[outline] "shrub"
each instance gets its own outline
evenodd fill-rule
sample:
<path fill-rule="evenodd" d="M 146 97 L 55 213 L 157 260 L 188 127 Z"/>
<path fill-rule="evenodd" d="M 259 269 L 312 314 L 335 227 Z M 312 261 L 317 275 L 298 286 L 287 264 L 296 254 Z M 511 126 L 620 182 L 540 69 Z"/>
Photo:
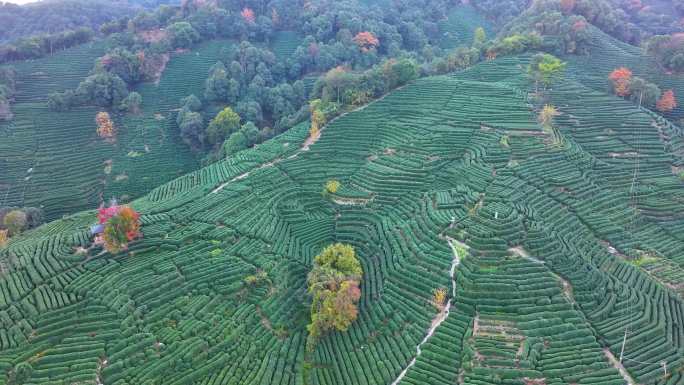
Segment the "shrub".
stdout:
<path fill-rule="evenodd" d="M 120 110 L 130 112 L 128 113 L 136 114 L 140 113 L 140 110 L 142 102 L 142 97 L 139 93 L 135 92 L 131 92 L 122 102 L 120 106 Z"/>
<path fill-rule="evenodd" d="M 266 282 L 269 280 L 268 275 L 265 271 L 261 270 L 258 270 L 256 274 L 250 275 L 244 278 L 244 283 L 250 286 L 259 286 L 261 283 Z"/>
<path fill-rule="evenodd" d="M 326 191 L 329 193 L 333 194 L 337 192 L 341 185 L 339 181 L 333 179 L 328 181 L 327 182 L 325 186 Z"/>

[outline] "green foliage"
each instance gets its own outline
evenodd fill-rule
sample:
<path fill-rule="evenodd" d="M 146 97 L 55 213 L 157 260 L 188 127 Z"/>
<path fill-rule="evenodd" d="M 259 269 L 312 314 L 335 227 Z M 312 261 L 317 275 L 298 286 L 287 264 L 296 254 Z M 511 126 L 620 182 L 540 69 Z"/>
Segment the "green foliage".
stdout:
<path fill-rule="evenodd" d="M 221 102 L 236 103 L 238 95 L 234 92 L 239 90 L 239 82 L 230 76 L 229 75 L 225 66 L 222 62 L 218 62 L 210 69 L 209 76 L 205 82 L 205 99 L 214 102 Z"/>
<path fill-rule="evenodd" d="M 553 82 L 561 78 L 565 69 L 566 64 L 556 57 L 549 54 L 536 54 L 532 59 L 528 69 L 529 74 L 534 80 L 536 84 L 541 83 L 545 89 L 552 85 Z"/>
<path fill-rule="evenodd" d="M 5 215 L 3 221 L 4 227 L 8 229 L 10 236 L 14 236 L 20 234 L 24 230 L 25 230 L 28 224 L 27 214 L 20 210 L 13 210 Z"/>
<path fill-rule="evenodd" d="M 473 43 L 473 47 L 480 49 L 485 43 L 487 39 L 486 33 L 484 29 L 485 28 L 479 27 L 475 30 L 474 34 Z"/>
<path fill-rule="evenodd" d="M 107 72 L 99 72 L 87 77 L 75 90 L 70 90 L 60 93 L 50 93 L 48 100 L 48 106 L 55 111 L 63 111 L 75 106 L 84 105 L 92 105 L 106 107 L 119 106 L 124 99 L 128 96 L 128 89 L 126 83 L 117 75 Z"/>
<path fill-rule="evenodd" d="M 181 137 L 185 143 L 194 149 L 199 149 L 203 147 L 205 140 L 204 123 L 204 119 L 200 111 L 202 107 L 201 101 L 194 95 L 191 95 L 181 100 L 182 107 L 177 116 L 176 121 L 180 129 Z"/>
<path fill-rule="evenodd" d="M 225 140 L 221 148 L 220 157 L 226 157 L 253 146 L 258 141 L 259 132 L 258 128 L 251 122 L 248 122 L 237 131 L 232 133 L 229 138 Z"/>
<path fill-rule="evenodd" d="M 385 81 L 387 82 L 388 89 L 393 89 L 406 84 L 418 78 L 419 74 L 419 69 L 417 63 L 411 59 L 404 58 L 397 60 L 390 60 L 385 63 L 383 67 L 383 73 L 385 77 Z"/>
<path fill-rule="evenodd" d="M 351 324 L 356 319 L 358 311 L 356 305 L 360 297 L 360 290 L 359 285 L 363 275 L 363 270 L 352 246 L 339 243 L 327 247 L 318 255 L 314 259 L 314 266 L 307 278 L 309 294 L 313 297 L 311 309 L 311 322 L 307 327 L 309 334 L 307 341 L 307 349 L 312 352 L 318 340 L 322 335 L 331 330 L 346 331 Z"/>
<path fill-rule="evenodd" d="M 34 207 L 24 207 L 20 208 L 14 207 L 0 207 L 0 229 L 9 228 L 5 223 L 5 220 L 8 214 L 13 213 L 14 218 L 10 217 L 8 221 L 17 223 L 21 227 L 21 231 L 38 227 L 44 222 L 44 216 L 41 209 Z M 25 214 L 23 216 L 19 213 Z"/>
<path fill-rule="evenodd" d="M 661 89 L 655 84 L 647 81 L 640 77 L 633 77 L 629 84 L 630 95 L 629 96 L 632 101 L 642 106 L 653 109 L 661 95 Z"/>
<path fill-rule="evenodd" d="M 171 38 L 171 44 L 172 48 L 189 48 L 200 40 L 200 35 L 190 23 L 186 22 L 178 22 L 171 24 L 168 28 Z"/>
<path fill-rule="evenodd" d="M 142 81 L 144 77 L 143 68 L 143 64 L 141 56 L 134 54 L 126 49 L 125 48 L 117 47 L 99 59 L 95 69 L 105 72 L 108 72 L 119 77 L 125 82 L 129 84 L 134 84 Z"/>
<path fill-rule="evenodd" d="M 494 58 L 500 56 L 522 53 L 529 50 L 539 49 L 542 44 L 542 39 L 539 34 L 532 32 L 527 32 L 525 33 L 515 33 L 505 37 L 496 40 L 492 46 L 488 48 L 487 55 L 490 58 Z"/>
<path fill-rule="evenodd" d="M 139 93 L 135 92 L 131 92 L 122 102 L 120 106 L 120 110 L 130 112 L 128 113 L 136 114 L 140 112 L 142 101 L 142 97 Z"/>
<path fill-rule="evenodd" d="M 209 124 L 206 131 L 207 142 L 212 145 L 219 143 L 221 143 L 233 133 L 239 130 L 241 117 L 229 107 L 226 107 L 216 115 Z"/>
<path fill-rule="evenodd" d="M 0 63 L 18 60 L 34 59 L 42 57 L 64 49 L 90 41 L 93 37 L 94 33 L 92 29 L 85 27 L 52 34 L 43 34 L 35 36 L 23 36 L 12 43 L 0 46 Z M 2 18 L 2 11 L 5 7 L 0 7 L 0 19 L 3 20 L 3 24 L 9 21 L 16 21 L 15 17 Z M 3 37 L 0 33 L 0 41 Z"/>
<path fill-rule="evenodd" d="M 261 284 L 271 281 L 268 277 L 268 273 L 267 272 L 262 270 L 257 270 L 256 274 L 252 274 L 245 277 L 243 281 L 246 285 L 251 286 L 258 286 L 263 285 Z"/>
<path fill-rule="evenodd" d="M 330 180 L 326 182 L 325 189 L 327 193 L 333 194 L 337 192 L 341 185 L 340 181 L 334 180 Z"/>
<path fill-rule="evenodd" d="M 506 148 L 510 147 L 509 138 L 509 136 L 507 135 L 503 135 L 500 140 L 499 142 L 501 146 Z"/>

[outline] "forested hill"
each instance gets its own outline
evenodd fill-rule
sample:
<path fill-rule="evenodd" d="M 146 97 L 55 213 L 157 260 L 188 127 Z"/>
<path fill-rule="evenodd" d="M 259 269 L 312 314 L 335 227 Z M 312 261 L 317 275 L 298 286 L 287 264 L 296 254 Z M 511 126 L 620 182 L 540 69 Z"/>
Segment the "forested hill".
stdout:
<path fill-rule="evenodd" d="M 291 12 L 286 5 L 274 1 L 277 18 L 270 11 L 251 22 L 242 15 L 243 9 L 163 8 L 139 14 L 122 24 L 115 22 L 107 24 L 108 37 L 84 36 L 85 43 L 50 54 L 50 39 L 35 41 L 39 51 L 34 59 L 10 62 L 12 81 L 4 101 L 0 93 L 0 134 L 4 140 L 0 141 L 0 207 L 42 207 L 47 220 L 94 207 L 115 197 L 122 203 L 142 195 L 165 182 L 240 149 L 260 143 L 309 117 L 308 100 L 329 95 L 330 86 L 314 87 L 317 77 L 339 66 L 338 80 L 348 91 L 330 104 L 330 114 L 380 96 L 404 80 L 392 77 L 383 66 L 389 58 L 406 57 L 395 70 L 407 67 L 409 72 L 400 76 L 410 78 L 419 74 L 418 61 L 404 56 L 427 47 L 442 59 L 429 62 L 433 72 L 445 72 L 475 61 L 473 50 L 467 49 L 451 59 L 446 57 L 460 46 L 471 46 L 477 27 L 493 36 L 488 22 L 470 7 L 453 7 L 446 16 L 426 6 L 425 13 L 435 14 L 421 24 L 410 8 L 397 9 L 393 15 L 372 10 L 371 17 L 361 17 L 367 8 L 357 3 L 339 3 L 330 9 L 322 6 L 303 15 Z M 215 132 L 211 120 L 227 106 L 240 115 L 239 130 L 229 126 Z M 104 110 L 110 115 L 117 136 L 109 140 L 99 136 L 95 117 Z M 386 23 L 383 18 L 396 18 L 404 12 L 415 20 L 396 25 Z M 347 12 L 352 18 L 330 30 L 330 21 Z M 367 43 L 360 39 L 366 30 L 374 30 Z M 38 54 L 47 46 L 47 54 Z M 307 22 L 298 25 L 297 18 Z"/>
<path fill-rule="evenodd" d="M 140 11 L 141 7 L 154 8 L 161 4 L 174 3 L 174 1 L 139 0 L 44 0 L 39 2 L 20 6 L 10 3 L 0 3 L 0 44 L 9 42 L 35 35 L 50 34 L 86 27 L 97 31 L 101 25 L 116 19 L 133 16 Z"/>

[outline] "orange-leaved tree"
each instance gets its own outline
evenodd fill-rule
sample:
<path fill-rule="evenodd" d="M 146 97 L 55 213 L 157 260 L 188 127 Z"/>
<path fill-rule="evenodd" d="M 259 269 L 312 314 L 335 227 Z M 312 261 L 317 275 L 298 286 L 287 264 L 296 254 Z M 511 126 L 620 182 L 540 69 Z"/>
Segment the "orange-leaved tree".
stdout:
<path fill-rule="evenodd" d="M 4 230 L 0 230 L 0 247 L 4 247 L 7 243 L 9 237 L 8 232 L 10 231 L 6 229 Z"/>
<path fill-rule="evenodd" d="M 612 83 L 613 89 L 616 95 L 623 97 L 630 95 L 630 85 L 632 77 L 632 71 L 624 67 L 620 67 L 611 72 L 609 78 Z"/>
<path fill-rule="evenodd" d="M 363 52 L 366 52 L 370 50 L 379 46 L 379 41 L 375 35 L 372 32 L 364 31 L 358 33 L 353 39 L 356 44 L 360 47 Z"/>
<path fill-rule="evenodd" d="M 660 99 L 656 102 L 656 108 L 661 112 L 669 112 L 673 110 L 677 107 L 676 98 L 675 98 L 673 90 L 669 90 L 664 92 Z"/>
<path fill-rule="evenodd" d="M 110 116 L 107 112 L 102 111 L 102 112 L 97 113 L 95 120 L 97 125 L 97 132 L 100 137 L 106 139 L 110 140 L 114 138 L 116 134 L 114 126 Z"/>
<path fill-rule="evenodd" d="M 105 217 L 103 236 L 105 249 L 111 253 L 115 254 L 123 250 L 127 249 L 129 243 L 137 238 L 141 236 L 140 229 L 140 214 L 128 206 L 116 206 L 113 211 L 112 208 L 106 209 L 101 209 L 98 217 L 101 223 Z"/>
<path fill-rule="evenodd" d="M 245 7 L 241 12 L 242 17 L 247 23 L 251 24 L 255 24 L 256 17 L 255 16 L 254 12 L 251 8 Z"/>

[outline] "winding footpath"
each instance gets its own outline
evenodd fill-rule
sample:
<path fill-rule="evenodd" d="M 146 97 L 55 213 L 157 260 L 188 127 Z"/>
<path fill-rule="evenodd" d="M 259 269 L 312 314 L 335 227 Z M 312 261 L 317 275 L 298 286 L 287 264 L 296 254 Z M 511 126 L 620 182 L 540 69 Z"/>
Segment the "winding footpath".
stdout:
<path fill-rule="evenodd" d="M 447 241 L 453 252 L 453 258 L 450 271 L 451 284 L 452 288 L 452 296 L 448 301 L 444 308 L 433 320 L 431 326 L 423 340 L 416 346 L 416 355 L 409 363 L 399 375 L 390 385 L 397 385 L 405 376 L 410 368 L 415 365 L 417 359 L 422 353 L 421 347 L 428 341 L 435 331 L 447 318 L 450 312 L 452 301 L 456 294 L 456 283 L 454 277 L 457 268 L 460 264 L 462 257 L 458 253 L 459 248 L 465 251 L 468 247 L 466 245 L 451 238 L 447 237 Z"/>

